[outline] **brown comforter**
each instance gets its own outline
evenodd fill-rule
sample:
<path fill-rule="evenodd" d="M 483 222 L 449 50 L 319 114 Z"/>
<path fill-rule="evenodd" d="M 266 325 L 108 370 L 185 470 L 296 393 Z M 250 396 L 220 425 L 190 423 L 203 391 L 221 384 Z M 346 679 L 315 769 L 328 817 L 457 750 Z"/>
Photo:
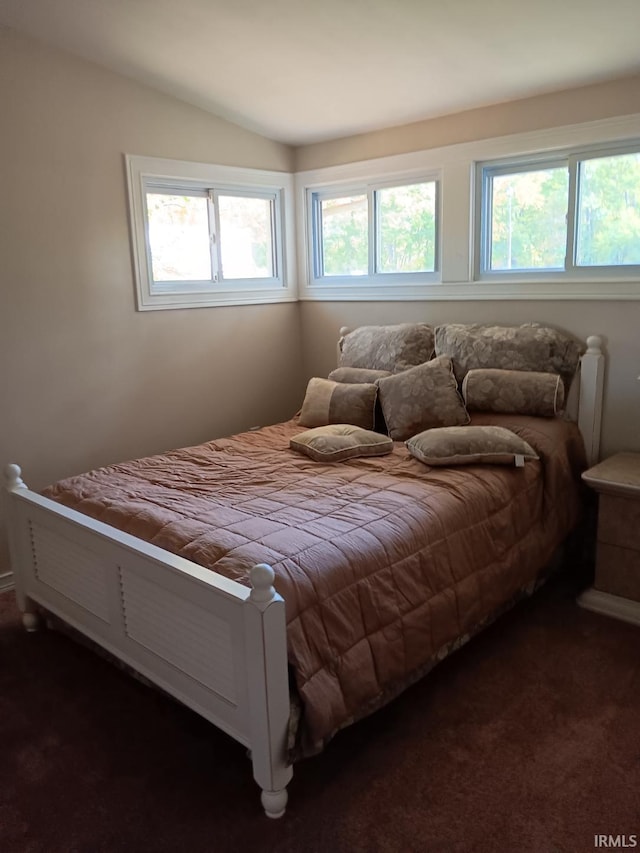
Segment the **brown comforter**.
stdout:
<path fill-rule="evenodd" d="M 582 440 L 575 425 L 559 420 L 500 415 L 474 416 L 473 423 L 498 423 L 521 435 L 539 452 L 541 462 L 527 461 L 524 468 L 491 465 L 433 469 L 410 457 L 403 443 L 396 443 L 392 455 L 324 465 L 288 449 L 289 438 L 302 430 L 295 420 L 197 446 L 101 469 L 60 482 L 47 490 L 46 495 L 118 528 L 246 584 L 250 566 L 267 561 L 276 571 L 276 587 L 286 601 L 289 658 L 303 712 L 295 754 L 316 752 L 340 728 L 384 703 L 480 628 L 537 579 L 555 549 L 578 520 L 580 501 L 579 471 L 584 467 Z"/>

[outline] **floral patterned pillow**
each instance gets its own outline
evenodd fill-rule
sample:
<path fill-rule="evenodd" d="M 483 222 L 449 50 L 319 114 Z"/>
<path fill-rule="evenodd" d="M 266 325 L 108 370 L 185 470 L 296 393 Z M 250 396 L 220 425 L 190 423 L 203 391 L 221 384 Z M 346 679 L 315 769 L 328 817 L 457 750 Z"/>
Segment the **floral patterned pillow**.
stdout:
<path fill-rule="evenodd" d="M 452 360 L 455 374 L 459 384 L 470 369 L 491 368 L 552 373 L 561 374 L 567 392 L 576 372 L 580 357 L 585 348 L 581 341 L 562 331 L 534 323 L 517 326 L 507 326 L 480 324 L 448 324 L 437 327 L 435 333 L 435 355 L 448 355 Z"/>
<path fill-rule="evenodd" d="M 501 413 L 512 413 L 545 417 L 553 417 L 561 412 L 564 404 L 564 386 L 560 375 L 539 372 L 493 369 L 473 369 L 466 374 L 462 386 L 462 395 L 468 409 Z"/>
<path fill-rule="evenodd" d="M 401 371 L 429 360 L 433 356 L 434 346 L 434 336 L 432 327 L 423 323 L 405 323 L 393 325 L 363 326 L 350 332 L 339 340 L 340 367 L 352 367 L 387 371 L 392 373 Z"/>
<path fill-rule="evenodd" d="M 339 367 L 330 372 L 327 379 L 338 382 L 355 384 L 368 383 L 374 383 L 378 379 L 392 375 L 390 371 L 371 369 L 352 367 Z"/>
<path fill-rule="evenodd" d="M 404 440 L 421 431 L 429 428 L 467 424 L 470 419 L 458 390 L 450 359 L 446 357 L 439 357 L 395 375 L 377 380 L 379 398 L 390 437 L 395 440 Z"/>

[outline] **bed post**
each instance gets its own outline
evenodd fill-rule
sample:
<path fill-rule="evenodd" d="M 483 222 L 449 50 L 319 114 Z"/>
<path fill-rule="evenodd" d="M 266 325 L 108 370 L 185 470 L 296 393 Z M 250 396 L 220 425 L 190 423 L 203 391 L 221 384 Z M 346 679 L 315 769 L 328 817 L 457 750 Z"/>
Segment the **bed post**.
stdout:
<path fill-rule="evenodd" d="M 273 586 L 274 570 L 266 564 L 258 564 L 251 569 L 250 576 L 252 589 L 245 606 L 245 631 L 247 647 L 247 667 L 250 719 L 250 745 L 254 777 L 262 790 L 261 801 L 268 818 L 279 818 L 284 814 L 288 796 L 286 787 L 292 776 L 292 769 L 286 759 L 290 707 L 288 677 L 285 608 L 284 601 Z"/>
<path fill-rule="evenodd" d="M 578 424 L 584 439 L 588 465 L 592 467 L 599 459 L 605 360 L 602 350 L 602 338 L 595 335 L 587 338 L 587 350 L 581 359 L 580 372 L 580 383 Z"/>
<path fill-rule="evenodd" d="M 10 558 L 15 587 L 17 604 L 22 614 L 22 621 L 25 628 L 28 632 L 36 631 L 39 626 L 40 622 L 35 603 L 25 594 L 21 570 L 22 564 L 21 558 L 18 526 L 15 517 L 12 495 L 21 490 L 26 490 L 27 486 L 22 479 L 20 466 L 13 464 L 8 464 L 4 471 L 6 487 L 5 501 Z"/>

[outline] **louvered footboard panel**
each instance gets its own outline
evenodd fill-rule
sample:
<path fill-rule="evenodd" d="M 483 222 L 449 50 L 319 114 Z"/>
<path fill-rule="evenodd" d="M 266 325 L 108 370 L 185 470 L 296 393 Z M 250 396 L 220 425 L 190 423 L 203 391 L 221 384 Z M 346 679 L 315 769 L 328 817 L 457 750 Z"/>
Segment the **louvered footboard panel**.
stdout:
<path fill-rule="evenodd" d="M 31 521 L 29 527 L 35 575 L 40 582 L 48 586 L 105 622 L 110 622 L 110 613 L 105 564 L 97 553 L 42 525 Z"/>
<path fill-rule="evenodd" d="M 154 584 L 125 568 L 121 573 L 121 585 L 125 632 L 129 638 L 233 704 L 237 702 L 232 634 L 229 623 L 213 615 L 202 607 Z"/>
<path fill-rule="evenodd" d="M 16 494 L 11 508 L 15 523 L 13 545 L 21 569 L 18 594 L 34 600 L 244 744 L 250 739 L 245 607 L 250 590 L 167 552 L 25 490 Z"/>

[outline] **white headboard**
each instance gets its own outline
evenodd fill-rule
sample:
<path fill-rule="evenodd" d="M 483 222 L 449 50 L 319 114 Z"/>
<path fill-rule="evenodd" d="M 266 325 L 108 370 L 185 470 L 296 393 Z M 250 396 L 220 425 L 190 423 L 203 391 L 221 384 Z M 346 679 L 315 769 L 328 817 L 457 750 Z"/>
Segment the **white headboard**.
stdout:
<path fill-rule="evenodd" d="M 602 351 L 602 340 L 600 336 L 594 335 L 587 338 L 587 350 L 581 358 L 579 374 L 579 390 L 576 419 L 584 439 L 588 465 L 594 465 L 599 459 L 602 413 L 605 364 L 605 357 Z"/>

